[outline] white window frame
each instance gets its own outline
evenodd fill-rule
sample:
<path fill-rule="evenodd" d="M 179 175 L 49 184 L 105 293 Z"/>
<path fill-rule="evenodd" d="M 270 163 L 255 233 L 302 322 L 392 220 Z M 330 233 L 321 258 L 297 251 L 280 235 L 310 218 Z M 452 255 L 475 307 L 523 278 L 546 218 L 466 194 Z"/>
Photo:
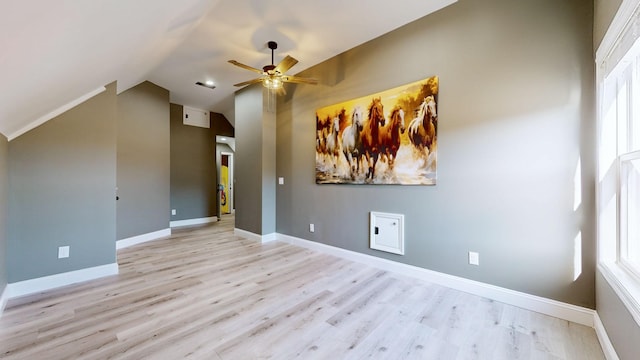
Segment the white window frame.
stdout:
<path fill-rule="evenodd" d="M 596 53 L 596 60 L 597 126 L 597 147 L 598 159 L 597 163 L 598 171 L 596 198 L 597 220 L 598 270 L 613 289 L 629 311 L 638 325 L 640 325 L 640 274 L 637 269 L 625 262 L 622 243 L 624 241 L 622 227 L 626 225 L 625 221 L 621 220 L 624 209 L 622 205 L 621 159 L 624 160 L 636 152 L 626 151 L 621 156 L 619 148 L 620 142 L 616 143 L 616 155 L 615 164 L 600 164 L 600 152 L 604 145 L 600 141 L 606 112 L 604 101 L 606 76 L 617 76 L 611 68 L 618 62 L 624 62 L 624 57 L 619 52 L 627 50 L 621 44 L 628 42 L 628 36 L 640 23 L 640 0 L 623 0 Z M 608 170 L 610 165 L 615 165 L 615 183 L 616 219 L 615 224 L 616 230 L 609 233 L 604 233 L 603 229 L 608 226 L 602 214 L 608 205 L 603 193 L 610 190 L 611 186 L 603 184 L 602 170 Z M 633 108 L 633 102 L 628 102 L 626 111 L 640 110 Z M 640 78 L 636 78 L 635 82 L 640 85 Z M 620 129 L 615 129 L 618 137 Z M 625 143 L 629 141 L 629 131 Z M 634 90 L 640 92 L 640 86 Z"/>

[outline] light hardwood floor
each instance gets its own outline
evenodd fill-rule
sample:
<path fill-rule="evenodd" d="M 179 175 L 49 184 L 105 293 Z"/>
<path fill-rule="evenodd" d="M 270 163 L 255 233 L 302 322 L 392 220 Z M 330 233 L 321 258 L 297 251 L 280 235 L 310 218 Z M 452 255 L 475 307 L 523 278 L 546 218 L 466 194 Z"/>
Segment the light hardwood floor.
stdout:
<path fill-rule="evenodd" d="M 604 359 L 593 329 L 472 295 L 290 245 L 276 242 L 263 245 L 233 235 L 233 217 L 225 217 L 222 222 L 202 227 L 178 230 L 169 238 L 118 250 L 119 275 L 105 278 L 11 301 L 0 320 L 0 358 L 15 359 L 318 359 Z"/>

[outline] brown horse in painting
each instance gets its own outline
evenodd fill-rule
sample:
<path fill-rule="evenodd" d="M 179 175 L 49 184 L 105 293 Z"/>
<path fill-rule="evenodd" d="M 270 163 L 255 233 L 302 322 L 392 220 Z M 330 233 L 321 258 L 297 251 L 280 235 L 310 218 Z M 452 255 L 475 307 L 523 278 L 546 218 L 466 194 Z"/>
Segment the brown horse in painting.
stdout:
<path fill-rule="evenodd" d="M 384 126 L 380 128 L 379 136 L 380 152 L 381 155 L 386 157 L 389 169 L 392 169 L 396 155 L 401 143 L 400 134 L 405 132 L 404 119 L 404 111 L 399 106 L 395 106 L 390 115 L 389 120 Z"/>
<path fill-rule="evenodd" d="M 425 98 L 418 110 L 418 115 L 411 122 L 409 126 L 409 138 L 416 148 L 420 150 L 427 148 L 430 152 L 435 141 L 436 143 L 437 130 L 437 118 L 436 103 L 434 97 L 432 95 L 425 97 Z"/>
<path fill-rule="evenodd" d="M 366 176 L 366 180 L 370 179 L 373 180 L 375 168 L 380 152 L 379 135 L 380 137 L 380 127 L 384 125 L 385 121 L 382 102 L 380 97 L 374 98 L 368 108 L 368 119 L 363 128 L 361 135 L 361 141 L 362 151 L 359 152 L 360 156 L 364 156 L 369 167 Z"/>

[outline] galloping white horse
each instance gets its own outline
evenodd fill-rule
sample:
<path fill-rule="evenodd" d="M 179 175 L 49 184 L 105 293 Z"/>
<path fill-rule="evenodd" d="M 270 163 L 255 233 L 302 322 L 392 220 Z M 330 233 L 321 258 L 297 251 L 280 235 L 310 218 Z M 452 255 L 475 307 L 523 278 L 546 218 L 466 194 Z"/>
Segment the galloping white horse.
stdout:
<path fill-rule="evenodd" d="M 361 106 L 356 106 L 352 112 L 351 119 L 352 124 L 343 131 L 342 138 L 342 151 L 350 166 L 351 172 L 351 178 L 354 179 L 356 174 L 359 172 L 360 164 L 360 155 L 359 150 L 361 147 L 361 142 L 360 133 L 363 128 L 363 110 Z"/>
<path fill-rule="evenodd" d="M 420 150 L 426 149 L 430 152 L 434 142 L 436 142 L 437 116 L 435 97 L 431 95 L 426 97 L 419 107 L 418 115 L 410 123 L 408 131 L 409 138 L 416 148 Z"/>
<path fill-rule="evenodd" d="M 329 159 L 333 162 L 333 167 L 336 168 L 337 166 L 337 162 L 339 158 L 340 151 L 340 147 L 338 135 L 340 129 L 339 124 L 339 118 L 335 117 L 332 121 L 331 126 L 326 138 L 326 147 L 327 155 L 329 155 Z"/>

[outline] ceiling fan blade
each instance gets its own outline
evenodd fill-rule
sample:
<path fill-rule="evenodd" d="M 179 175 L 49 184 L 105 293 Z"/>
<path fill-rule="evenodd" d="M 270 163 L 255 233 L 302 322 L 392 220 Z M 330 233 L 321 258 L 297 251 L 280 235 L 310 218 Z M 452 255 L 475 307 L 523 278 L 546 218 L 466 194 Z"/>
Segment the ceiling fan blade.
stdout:
<path fill-rule="evenodd" d="M 298 60 L 288 55 L 276 66 L 275 70 L 283 74 L 296 64 L 298 63 Z"/>
<path fill-rule="evenodd" d="M 285 82 L 298 83 L 316 85 L 318 84 L 318 80 L 310 78 L 305 78 L 294 76 L 283 76 L 282 79 Z"/>
<path fill-rule="evenodd" d="M 239 67 L 261 74 L 263 74 L 263 71 L 259 69 L 243 64 L 235 60 L 229 60 L 228 62 Z"/>
<path fill-rule="evenodd" d="M 257 83 L 262 81 L 262 78 L 258 78 L 251 80 L 235 84 L 233 85 L 237 87 L 241 87 L 243 86 L 252 84 Z"/>

